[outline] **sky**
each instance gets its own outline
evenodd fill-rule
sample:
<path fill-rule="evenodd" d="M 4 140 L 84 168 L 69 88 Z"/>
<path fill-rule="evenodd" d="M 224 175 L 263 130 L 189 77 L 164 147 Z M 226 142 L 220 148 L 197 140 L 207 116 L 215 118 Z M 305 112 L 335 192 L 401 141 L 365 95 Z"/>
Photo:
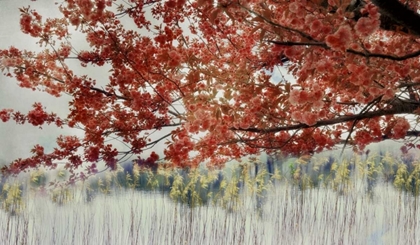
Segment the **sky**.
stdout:
<path fill-rule="evenodd" d="M 30 156 L 30 150 L 34 144 L 40 143 L 48 150 L 52 150 L 54 139 L 59 135 L 72 130 L 66 129 L 60 130 L 52 126 L 43 126 L 43 130 L 29 125 L 17 125 L 12 121 L 5 123 L 0 123 L 0 165 L 6 164 L 17 158 Z M 40 49 L 35 39 L 20 32 L 19 17 L 19 8 L 30 5 L 37 9 L 41 14 L 54 14 L 57 7 L 52 1 L 44 0 L 40 0 L 35 2 L 28 0 L 23 1 L 5 0 L 0 0 L 0 14 L 3 20 L 0 24 L 0 49 L 6 49 L 12 46 L 34 50 Z M 12 108 L 24 112 L 30 111 L 33 102 L 41 102 L 46 106 L 49 111 L 54 111 L 63 116 L 68 110 L 68 98 L 63 97 L 56 98 L 39 91 L 35 91 L 20 88 L 14 79 L 8 78 L 1 74 L 0 77 L 0 108 Z"/>

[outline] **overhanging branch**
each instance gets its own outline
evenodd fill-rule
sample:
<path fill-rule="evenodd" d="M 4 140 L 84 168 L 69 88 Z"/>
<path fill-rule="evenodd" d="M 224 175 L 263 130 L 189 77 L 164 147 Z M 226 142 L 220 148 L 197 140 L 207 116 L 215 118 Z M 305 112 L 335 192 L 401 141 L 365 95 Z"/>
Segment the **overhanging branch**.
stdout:
<path fill-rule="evenodd" d="M 396 56 L 387 54 L 383 54 L 366 52 L 359 51 L 351 49 L 347 49 L 346 52 L 365 57 L 378 58 L 388 59 L 390 60 L 397 61 L 401 61 L 420 56 L 420 50 L 412 53 L 401 56 Z M 331 49 L 326 43 L 320 42 L 302 42 L 284 41 L 266 40 L 267 42 L 279 45 L 290 46 L 315 46 L 322 47 L 322 48 L 330 50 Z"/>
<path fill-rule="evenodd" d="M 408 29 L 411 33 L 415 35 L 420 36 L 420 15 L 416 11 L 418 10 L 412 10 L 408 8 L 408 7 L 397 0 L 372 0 L 370 1 L 380 9 L 381 13 L 386 15 L 404 27 Z"/>
<path fill-rule="evenodd" d="M 377 117 L 389 115 L 404 114 L 413 114 L 415 110 L 419 108 L 420 106 L 418 103 L 407 102 L 400 100 L 397 101 L 401 104 L 390 109 L 373 111 L 367 112 L 361 114 L 351 115 L 346 115 L 335 118 L 324 120 L 319 121 L 313 125 L 308 125 L 303 123 L 285 126 L 270 128 L 266 129 L 256 128 L 246 128 L 248 129 L 231 127 L 230 130 L 237 131 L 249 132 L 258 133 L 274 133 L 278 132 L 295 130 L 307 128 L 311 128 L 325 126 L 334 125 L 351 121 L 360 120 Z"/>

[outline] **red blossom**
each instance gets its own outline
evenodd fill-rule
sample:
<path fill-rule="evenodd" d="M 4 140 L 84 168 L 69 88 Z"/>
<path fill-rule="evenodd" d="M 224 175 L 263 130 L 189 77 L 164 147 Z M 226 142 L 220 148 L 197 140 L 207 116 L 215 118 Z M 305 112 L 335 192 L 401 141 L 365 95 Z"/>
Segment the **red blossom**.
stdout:
<path fill-rule="evenodd" d="M 365 17 L 363 17 L 359 19 L 355 26 L 356 33 L 360 36 L 362 37 L 366 37 L 370 35 L 379 29 L 380 22 L 379 20 Z"/>
<path fill-rule="evenodd" d="M 326 37 L 326 44 L 330 47 L 335 50 L 344 51 L 349 47 L 353 40 L 353 35 L 351 29 L 348 25 L 343 25 L 339 27 L 339 28 L 335 33 Z"/>
<path fill-rule="evenodd" d="M 34 146 L 31 157 L 14 162 L 4 170 L 13 173 L 41 165 L 53 168 L 56 162 L 65 162 L 68 169 L 75 172 L 70 179 L 84 178 L 98 171 L 96 162 L 102 162 L 111 169 L 116 169 L 120 157 L 133 154 L 156 167 L 159 157 L 155 152 L 145 159 L 141 158 L 144 151 L 164 140 L 167 144 L 163 158 L 174 166 L 197 167 L 202 161 L 220 167 L 229 159 L 234 159 L 263 150 L 280 151 L 291 155 L 310 154 L 331 147 L 348 138 L 362 149 L 368 144 L 387 138 L 400 139 L 416 131 L 417 126 L 396 115 L 409 114 L 418 118 L 416 101 L 420 100 L 418 61 L 417 53 L 420 48 L 418 38 L 401 23 L 384 30 L 385 23 L 380 23 L 380 10 L 368 1 L 364 3 L 357 18 L 346 10 L 349 1 L 329 0 L 327 8 L 320 0 L 308 1 L 219 1 L 219 5 L 208 1 L 169 0 L 165 1 L 133 1 L 115 8 L 109 0 L 87 1 L 64 1 L 59 7 L 62 15 L 57 18 L 44 18 L 34 10 L 22 7 L 20 23 L 21 30 L 41 45 L 41 50 L 34 52 L 13 47 L 0 51 L 0 68 L 5 76 L 15 78 L 19 86 L 33 90 L 39 90 L 58 97 L 64 93 L 69 96 L 69 113 L 63 119 L 47 111 L 49 105 L 35 104 L 28 113 L 5 109 L 0 111 L 0 120 L 4 122 L 12 120 L 19 124 L 29 123 L 37 127 L 46 124 L 59 127 L 75 127 L 83 129 L 81 137 L 60 136 L 53 151 L 48 153 L 39 145 Z M 83 43 L 76 44 L 68 36 L 70 28 L 85 38 Z M 82 166 L 89 174 L 76 177 L 76 169 Z"/>
<path fill-rule="evenodd" d="M 392 130 L 393 130 L 393 138 L 398 139 L 404 138 L 405 137 L 407 132 L 410 128 L 411 127 L 407 120 L 404 118 L 403 118 L 399 117 L 401 118 L 396 118 L 396 121 L 394 126 Z"/>
<path fill-rule="evenodd" d="M 43 147 L 39 145 L 35 145 L 33 149 L 32 148 L 31 152 L 38 156 L 43 156 L 44 154 L 44 149 Z"/>
<path fill-rule="evenodd" d="M 14 111 L 10 109 L 4 109 L 0 111 L 0 119 L 4 122 L 6 122 L 10 120 L 11 114 Z"/>
<path fill-rule="evenodd" d="M 310 112 L 305 112 L 307 113 L 303 113 L 302 118 L 302 122 L 308 125 L 308 126 L 312 126 L 316 124 L 317 123 L 318 115 L 316 113 Z"/>
<path fill-rule="evenodd" d="M 35 126 L 39 126 L 43 124 L 48 119 L 48 115 L 43 109 L 41 104 L 40 103 L 36 103 L 33 105 L 34 109 L 28 112 L 28 122 L 34 125 Z"/>
<path fill-rule="evenodd" d="M 86 160 L 90 162 L 94 162 L 98 161 L 100 153 L 100 151 L 99 147 L 95 146 L 90 146 L 86 151 Z"/>

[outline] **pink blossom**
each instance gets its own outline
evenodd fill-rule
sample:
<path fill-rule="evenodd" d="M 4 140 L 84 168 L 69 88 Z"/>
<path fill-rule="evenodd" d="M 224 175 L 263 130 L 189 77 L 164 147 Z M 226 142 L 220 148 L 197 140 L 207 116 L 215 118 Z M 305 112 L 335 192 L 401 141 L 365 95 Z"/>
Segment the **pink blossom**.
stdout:
<path fill-rule="evenodd" d="M 173 50 L 172 50 L 168 52 L 168 54 L 170 58 L 170 60 L 168 64 L 171 67 L 175 67 L 179 66 L 180 62 L 181 64 L 181 59 L 182 59 L 179 53 Z"/>
<path fill-rule="evenodd" d="M 389 89 L 386 89 L 384 94 L 383 96 L 383 100 L 387 100 L 392 99 L 395 95 L 395 91 L 393 89 L 387 88 Z"/>
<path fill-rule="evenodd" d="M 330 47 L 335 50 L 341 51 L 345 51 L 351 44 L 353 38 L 352 35 L 351 28 L 347 25 L 342 25 L 334 34 L 326 36 L 326 44 Z"/>
<path fill-rule="evenodd" d="M 40 103 L 36 103 L 33 105 L 34 109 L 28 112 L 28 122 L 34 125 L 34 126 L 38 126 L 42 125 L 46 121 L 48 117 L 47 113 L 43 110 L 42 106 Z"/>
<path fill-rule="evenodd" d="M 312 103 L 312 107 L 314 110 L 318 110 L 322 108 L 324 104 L 325 103 L 321 100 L 318 100 Z"/>
<path fill-rule="evenodd" d="M 284 53 L 289 59 L 293 59 L 300 56 L 304 51 L 304 48 L 300 46 L 289 46 L 285 48 L 284 49 Z"/>
<path fill-rule="evenodd" d="M 13 110 L 7 109 L 2 109 L 4 110 L 0 110 L 0 120 L 4 121 L 2 122 L 8 122 L 6 121 L 10 120 L 10 115 L 12 111 L 13 113 Z"/>
<path fill-rule="evenodd" d="M 240 122 L 240 127 L 244 129 L 247 129 L 251 127 L 252 125 L 253 117 L 249 115 L 248 115 L 243 118 L 241 124 Z"/>
<path fill-rule="evenodd" d="M 310 95 L 309 94 L 306 90 L 302 90 L 301 92 L 300 90 L 299 99 L 299 103 L 303 104 L 311 101 Z"/>
<path fill-rule="evenodd" d="M 371 143 L 372 143 L 373 139 L 372 134 L 366 130 L 360 130 L 362 131 L 357 131 L 355 135 L 354 139 L 359 145 L 360 149 L 362 149 L 367 145 Z"/>
<path fill-rule="evenodd" d="M 380 21 L 378 20 L 365 17 L 363 17 L 359 19 L 355 26 L 355 30 L 358 35 L 362 37 L 365 37 L 370 35 L 379 29 Z"/>
<path fill-rule="evenodd" d="M 306 112 L 308 113 L 304 113 L 302 117 L 302 122 L 308 125 L 308 126 L 312 126 L 316 124 L 317 122 L 318 117 L 317 114 L 310 112 Z"/>
<path fill-rule="evenodd" d="M 201 121 L 201 131 L 205 131 L 209 129 L 211 125 L 211 123 L 210 119 L 206 118 L 205 119 Z"/>
<path fill-rule="evenodd" d="M 393 128 L 393 138 L 398 139 L 403 138 L 405 137 L 407 132 L 410 128 L 410 125 L 405 118 L 400 117 L 396 119 L 396 123 Z"/>
<path fill-rule="evenodd" d="M 187 106 L 188 110 L 193 112 L 197 110 L 197 106 L 194 104 L 190 104 Z"/>
<path fill-rule="evenodd" d="M 299 103 L 299 99 L 300 91 L 298 90 L 292 90 L 290 91 L 289 102 L 293 105 L 295 105 Z"/>
<path fill-rule="evenodd" d="M 317 86 L 315 87 L 314 87 L 310 97 L 311 97 L 311 101 L 313 102 L 322 100 L 324 94 L 322 90 Z"/>
<path fill-rule="evenodd" d="M 316 20 L 317 20 L 316 16 L 315 16 L 311 14 L 309 16 L 308 14 L 305 18 L 305 23 L 306 25 L 310 25 L 312 23 Z"/>
<path fill-rule="evenodd" d="M 202 109 L 198 109 L 200 110 L 196 110 L 194 113 L 195 118 L 202 120 L 204 120 L 206 117 L 207 116 L 204 110 Z"/>
<path fill-rule="evenodd" d="M 333 64 L 330 59 L 322 59 L 324 60 L 319 60 L 316 64 L 316 66 L 317 70 L 321 73 L 326 73 L 331 71 L 333 66 Z"/>
<path fill-rule="evenodd" d="M 299 5 L 295 2 L 294 2 L 290 4 L 289 7 L 290 12 L 294 13 L 298 13 L 299 11 Z"/>
<path fill-rule="evenodd" d="M 362 14 L 366 14 L 366 12 L 369 16 L 370 17 L 374 19 L 379 19 L 380 17 L 380 13 L 379 15 L 378 9 L 375 5 L 371 3 L 367 3 L 361 11 Z"/>
<path fill-rule="evenodd" d="M 309 93 L 305 90 L 292 90 L 290 91 L 289 102 L 293 105 L 302 104 L 307 103 L 312 101 L 311 98 L 312 100 L 310 93 Z"/>
<path fill-rule="evenodd" d="M 370 87 L 368 90 L 369 94 L 375 97 L 379 96 L 379 95 L 383 94 L 383 89 L 376 87 Z"/>
<path fill-rule="evenodd" d="M 291 118 L 296 121 L 299 121 L 299 123 L 302 119 L 302 112 L 300 111 L 293 111 L 291 114 Z"/>
<path fill-rule="evenodd" d="M 194 123 L 188 125 L 188 127 L 186 124 L 185 128 L 190 132 L 193 133 L 197 133 L 199 131 L 201 123 L 201 120 L 197 120 L 199 121 L 195 121 Z"/>
<path fill-rule="evenodd" d="M 310 27 L 312 32 L 317 32 L 322 28 L 322 24 L 321 21 L 317 20 L 315 20 L 311 23 Z"/>
<path fill-rule="evenodd" d="M 1 61 L 2 66 L 7 67 L 12 67 L 17 65 L 17 63 L 15 59 L 13 58 L 6 58 L 2 59 L 2 63 Z"/>
<path fill-rule="evenodd" d="M 338 6 L 339 4 L 338 0 L 328 0 L 328 4 L 331 6 Z"/>

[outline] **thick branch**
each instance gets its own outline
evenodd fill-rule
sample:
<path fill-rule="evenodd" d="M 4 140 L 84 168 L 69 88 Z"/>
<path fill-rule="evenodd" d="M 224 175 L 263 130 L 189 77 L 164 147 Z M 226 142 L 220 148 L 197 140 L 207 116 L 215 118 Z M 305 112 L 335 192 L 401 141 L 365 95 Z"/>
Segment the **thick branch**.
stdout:
<path fill-rule="evenodd" d="M 372 53 L 362 52 L 350 49 L 349 49 L 345 51 L 354 54 L 363 56 L 368 57 L 380 58 L 387 59 L 395 61 L 401 61 L 420 56 L 420 50 L 403 56 L 397 56 L 385 54 Z"/>
<path fill-rule="evenodd" d="M 381 12 L 389 17 L 393 20 L 409 30 L 414 35 L 420 36 L 420 15 L 414 11 L 410 9 L 399 1 L 397 0 L 371 0 L 371 2 L 377 6 L 381 11 Z"/>
<path fill-rule="evenodd" d="M 403 56 L 397 56 L 386 54 L 363 52 L 351 49 L 347 49 L 346 52 L 366 57 L 379 58 L 387 59 L 397 61 L 401 61 L 420 56 L 420 50 Z M 279 45 L 290 46 L 317 46 L 321 47 L 325 49 L 331 49 L 331 48 L 327 46 L 328 45 L 322 42 L 299 42 L 285 41 L 281 41 L 267 40 L 267 42 Z"/>
<path fill-rule="evenodd" d="M 243 143 L 247 145 L 255 148 L 268 149 L 280 149 L 289 142 L 293 137 L 294 136 L 292 136 L 283 145 L 283 146 L 279 146 L 275 145 L 269 146 L 261 144 L 261 145 L 255 143 L 255 144 L 252 142 L 257 142 L 262 140 L 258 138 L 254 139 L 244 139 L 240 137 L 237 139 L 231 140 L 227 142 L 220 143 L 219 145 L 228 145 L 240 143 Z M 414 130 L 412 131 L 407 131 L 406 136 L 407 137 L 419 137 L 420 135 L 420 131 Z M 350 145 L 355 145 L 355 143 L 346 139 L 343 139 L 338 142 L 339 145 L 345 145 L 343 144 Z M 384 140 L 389 139 L 388 135 L 383 135 L 382 138 Z"/>
<path fill-rule="evenodd" d="M 416 103 L 412 103 L 399 100 L 401 104 L 390 109 L 373 111 L 360 114 L 352 115 L 346 115 L 331 119 L 318 121 L 315 125 L 310 126 L 302 123 L 293 125 L 284 126 L 265 129 L 255 128 L 246 128 L 248 129 L 240 128 L 235 128 L 233 127 L 229 130 L 238 131 L 250 132 L 261 133 L 274 133 L 278 132 L 296 130 L 300 129 L 318 127 L 325 126 L 334 125 L 351 121 L 360 120 L 377 117 L 389 115 L 402 114 L 411 114 L 420 107 L 420 105 Z"/>

